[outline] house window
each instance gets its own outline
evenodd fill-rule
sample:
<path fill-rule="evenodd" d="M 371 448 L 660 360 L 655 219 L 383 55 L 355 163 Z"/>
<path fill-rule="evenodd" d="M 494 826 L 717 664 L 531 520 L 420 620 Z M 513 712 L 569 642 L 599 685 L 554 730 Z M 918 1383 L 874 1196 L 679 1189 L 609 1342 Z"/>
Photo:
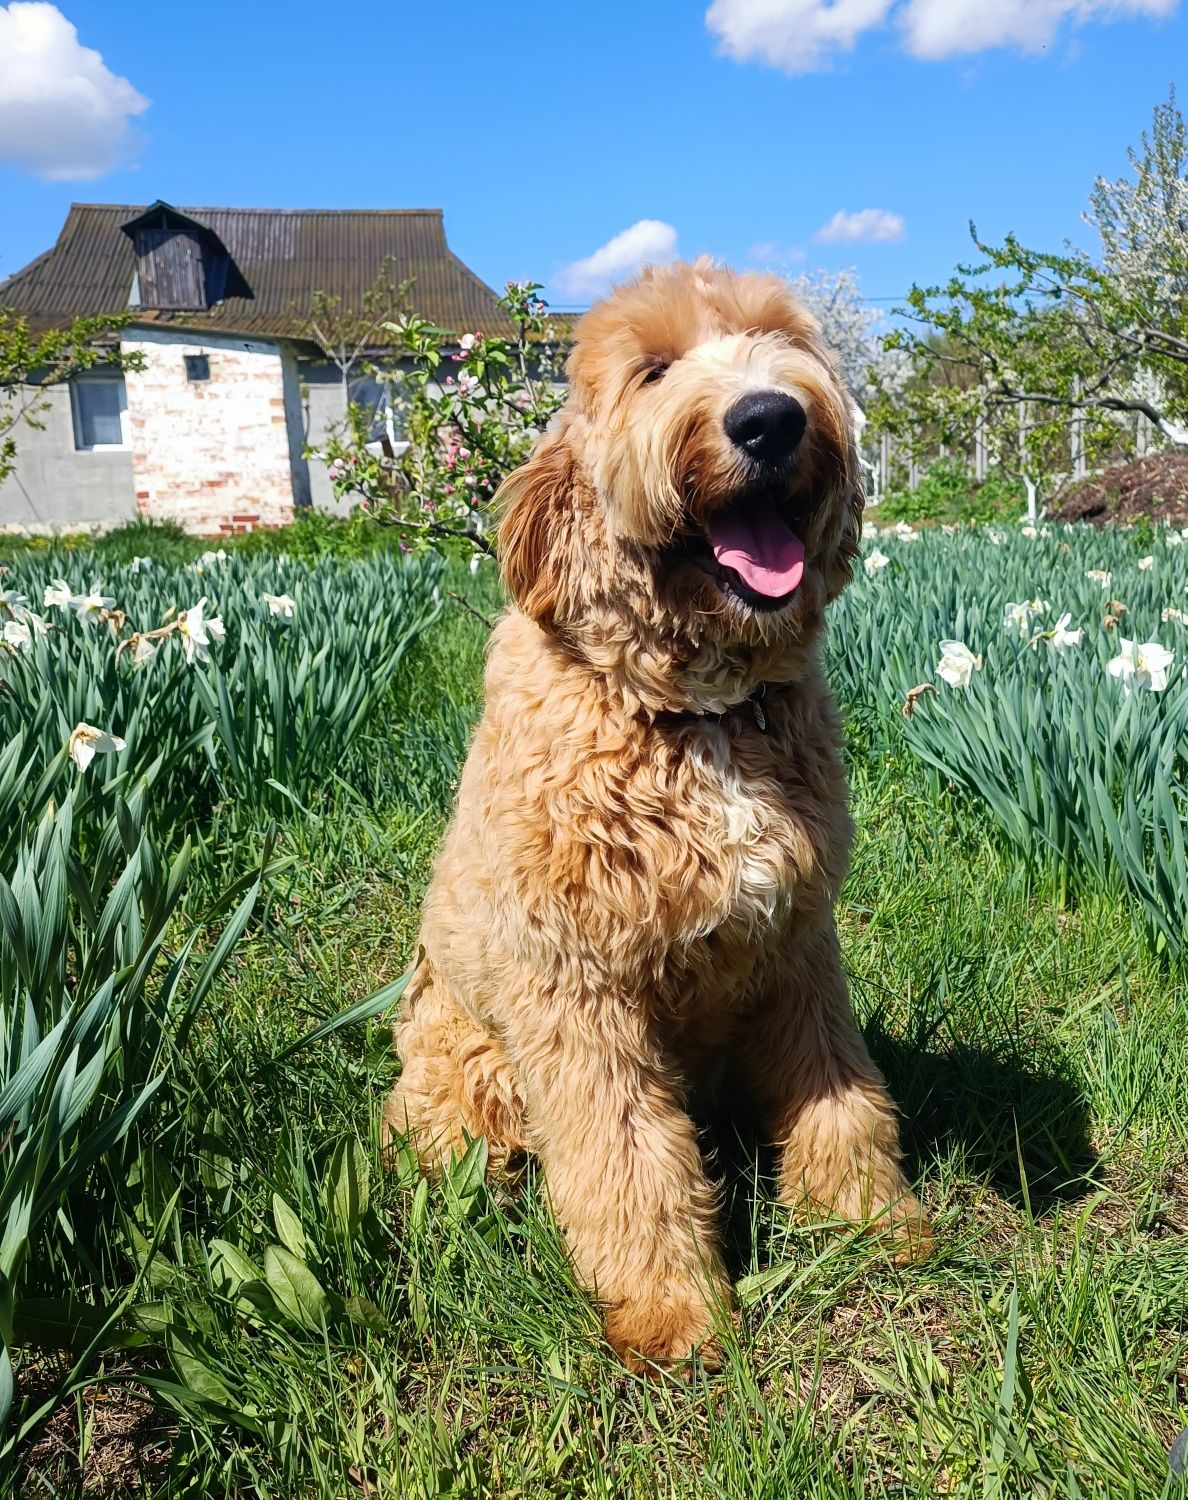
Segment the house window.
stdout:
<path fill-rule="evenodd" d="M 123 448 L 128 446 L 126 393 L 124 380 L 118 372 L 92 371 L 75 376 L 71 382 L 71 397 L 75 444 L 76 449 L 85 451 L 109 448 Z"/>
<path fill-rule="evenodd" d="M 208 355 L 184 355 L 184 360 L 187 380 L 191 382 L 210 381 L 210 364 Z"/>

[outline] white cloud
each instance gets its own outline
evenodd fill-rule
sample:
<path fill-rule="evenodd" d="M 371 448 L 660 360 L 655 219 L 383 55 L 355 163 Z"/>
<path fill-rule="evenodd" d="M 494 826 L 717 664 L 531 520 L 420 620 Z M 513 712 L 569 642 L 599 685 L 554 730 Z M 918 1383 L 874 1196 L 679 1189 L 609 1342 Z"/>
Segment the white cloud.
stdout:
<path fill-rule="evenodd" d="M 907 52 L 930 61 L 1000 47 L 1013 47 L 1026 52 L 1035 52 L 1054 42 L 1063 23 L 1077 24 L 1134 17 L 1162 18 L 1176 12 L 1180 0 L 713 0 L 705 16 L 707 28 L 719 38 L 719 50 L 738 61 L 758 61 L 792 74 L 828 70 L 838 55 L 852 50 L 861 34 L 887 22 L 897 22 Z"/>
<path fill-rule="evenodd" d="M 869 208 L 850 213 L 840 210 L 815 233 L 814 240 L 825 244 L 848 243 L 888 243 L 902 240 L 905 232 L 905 223 L 902 217 L 888 210 Z"/>
<path fill-rule="evenodd" d="M 767 0 L 714 0 L 705 16 L 707 28 L 719 38 L 719 50 L 738 61 L 758 60 L 792 74 L 828 69 L 836 53 L 850 51 L 861 33 L 884 21 L 894 0 Z"/>
<path fill-rule="evenodd" d="M 130 120 L 148 108 L 149 101 L 126 79 L 111 73 L 98 52 L 80 44 L 75 26 L 53 5 L 39 0 L 18 0 L 0 8 L 0 159 L 50 180 L 98 178 L 135 155 L 140 140 Z"/>
<path fill-rule="evenodd" d="M 1107 21 L 1129 16 L 1168 17 L 1176 10 L 1180 0 L 910 0 L 901 17 L 907 51 L 927 61 L 999 47 L 1013 47 L 1032 54 L 1054 43 L 1063 21 L 1079 24 L 1096 19 Z"/>
<path fill-rule="evenodd" d="M 603 294 L 613 282 L 637 272 L 643 265 L 668 263 L 677 258 L 677 231 L 673 226 L 657 220 L 644 219 L 623 230 L 587 257 L 572 263 L 553 276 L 552 285 L 564 295 L 575 298 L 592 298 Z"/>

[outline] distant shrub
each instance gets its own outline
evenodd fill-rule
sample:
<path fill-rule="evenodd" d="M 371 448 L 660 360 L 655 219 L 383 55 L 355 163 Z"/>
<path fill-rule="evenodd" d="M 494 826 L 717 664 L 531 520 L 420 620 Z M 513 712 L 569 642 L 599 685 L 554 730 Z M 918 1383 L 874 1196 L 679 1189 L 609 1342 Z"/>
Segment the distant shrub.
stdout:
<path fill-rule="evenodd" d="M 929 467 L 915 490 L 890 491 L 878 508 L 879 519 L 886 521 L 961 523 L 971 521 L 1015 520 L 1023 511 L 1024 493 L 1023 484 L 994 469 L 979 484 L 965 465 L 955 460 L 942 460 Z"/>

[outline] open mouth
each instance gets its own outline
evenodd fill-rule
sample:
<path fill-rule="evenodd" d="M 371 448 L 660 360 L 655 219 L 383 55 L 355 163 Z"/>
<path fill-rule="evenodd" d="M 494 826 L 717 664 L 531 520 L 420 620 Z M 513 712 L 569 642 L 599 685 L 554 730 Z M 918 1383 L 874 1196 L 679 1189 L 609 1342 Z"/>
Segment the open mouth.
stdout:
<path fill-rule="evenodd" d="M 713 575 L 721 588 L 755 611 L 775 611 L 788 604 L 801 584 L 805 567 L 805 547 L 794 525 L 799 518 L 785 500 L 762 494 L 751 494 L 706 518 L 703 534 L 688 537 L 686 553 Z"/>

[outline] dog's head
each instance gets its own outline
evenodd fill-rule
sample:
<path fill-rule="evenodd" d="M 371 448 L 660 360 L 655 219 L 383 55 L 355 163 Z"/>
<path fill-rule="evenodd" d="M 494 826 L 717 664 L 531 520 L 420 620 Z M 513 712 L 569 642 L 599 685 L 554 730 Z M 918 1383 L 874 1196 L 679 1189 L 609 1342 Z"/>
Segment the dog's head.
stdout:
<path fill-rule="evenodd" d="M 794 680 L 819 632 L 825 603 L 844 588 L 857 549 L 863 500 L 850 401 L 816 324 L 777 276 L 732 273 L 703 261 L 647 271 L 594 307 L 580 322 L 568 367 L 571 390 L 558 426 L 503 486 L 500 549 L 506 584 L 520 607 L 652 708 L 722 709 L 766 681 Z"/>

